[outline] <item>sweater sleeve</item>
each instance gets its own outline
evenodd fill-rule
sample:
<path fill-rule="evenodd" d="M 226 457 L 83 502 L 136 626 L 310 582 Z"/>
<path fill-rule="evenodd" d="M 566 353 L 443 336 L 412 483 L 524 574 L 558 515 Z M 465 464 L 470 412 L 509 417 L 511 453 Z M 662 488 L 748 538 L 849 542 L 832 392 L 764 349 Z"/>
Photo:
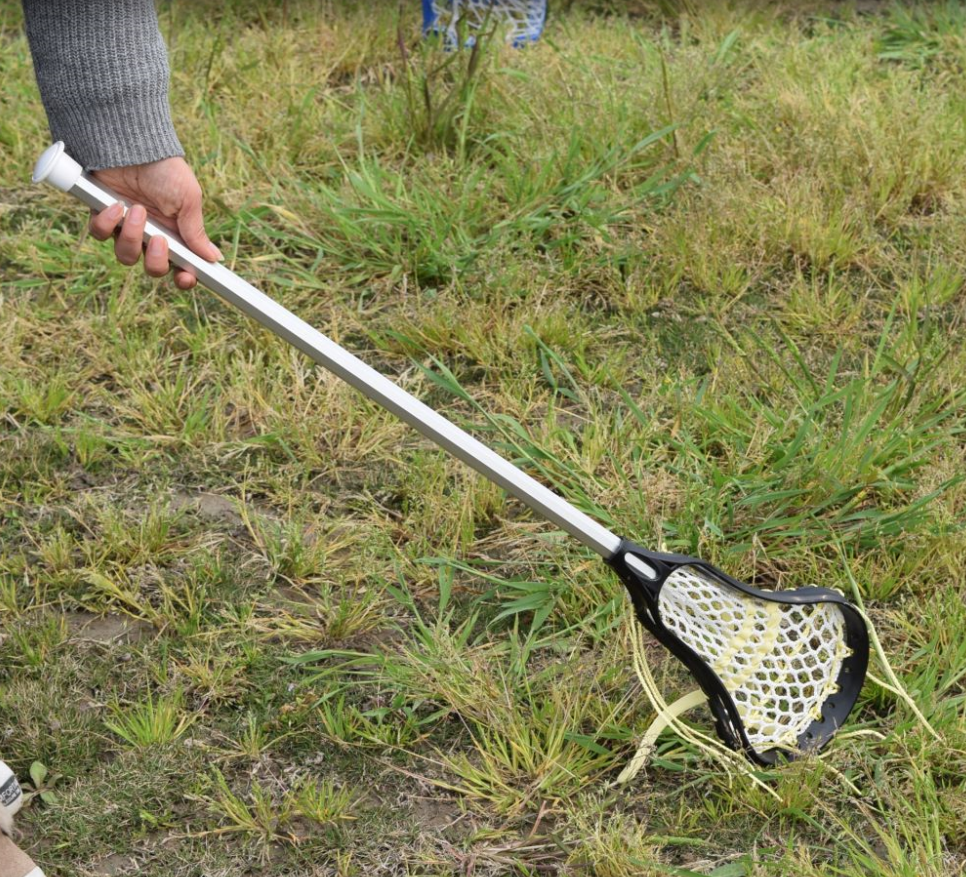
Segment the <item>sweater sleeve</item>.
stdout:
<path fill-rule="evenodd" d="M 184 154 L 173 125 L 168 98 L 168 60 L 152 0 L 23 0 L 26 27 L 39 87 L 54 140 L 63 140 L 70 154 L 87 169 L 93 170 L 144 163 Z"/>

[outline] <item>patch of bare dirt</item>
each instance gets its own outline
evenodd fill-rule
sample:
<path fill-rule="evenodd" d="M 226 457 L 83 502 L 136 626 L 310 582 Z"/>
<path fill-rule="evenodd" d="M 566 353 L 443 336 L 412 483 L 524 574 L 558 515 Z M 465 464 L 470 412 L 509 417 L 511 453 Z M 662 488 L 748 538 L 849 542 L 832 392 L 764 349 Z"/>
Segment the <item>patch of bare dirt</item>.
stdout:
<path fill-rule="evenodd" d="M 78 611 L 64 613 L 72 641 L 86 641 L 104 644 L 138 642 L 150 633 L 153 629 L 150 623 L 121 615 L 98 615 L 89 612 Z"/>
<path fill-rule="evenodd" d="M 138 869 L 138 864 L 132 857 L 118 854 L 111 854 L 93 865 L 87 873 L 92 877 L 119 877 L 123 875 L 136 873 Z"/>
<path fill-rule="evenodd" d="M 411 799 L 412 813 L 421 831 L 428 831 L 441 832 L 452 828 L 465 819 L 467 814 L 462 810 L 456 800 L 445 798 L 431 798 L 418 797 Z"/>
<path fill-rule="evenodd" d="M 194 512 L 201 517 L 209 520 L 237 524 L 243 523 L 243 519 L 238 511 L 237 502 L 231 498 L 216 494 L 206 493 L 190 494 L 182 492 L 176 492 L 172 498 L 171 509 L 177 511 L 185 510 Z"/>

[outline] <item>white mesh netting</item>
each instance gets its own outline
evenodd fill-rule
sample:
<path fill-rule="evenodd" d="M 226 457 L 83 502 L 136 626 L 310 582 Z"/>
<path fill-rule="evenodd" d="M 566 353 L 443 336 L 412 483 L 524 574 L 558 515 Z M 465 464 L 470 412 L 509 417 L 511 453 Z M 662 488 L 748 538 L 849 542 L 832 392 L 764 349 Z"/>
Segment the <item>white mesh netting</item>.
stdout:
<path fill-rule="evenodd" d="M 820 718 L 821 706 L 838 691 L 837 682 L 843 659 L 851 653 L 845 642 L 844 617 L 837 605 L 828 603 L 797 605 L 758 600 L 720 583 L 696 567 L 680 567 L 669 576 L 659 594 L 659 608 L 664 625 L 709 664 L 732 696 L 751 744 L 758 750 L 779 746 L 793 746 L 812 721 Z"/>
<path fill-rule="evenodd" d="M 488 22 L 498 21 L 506 28 L 507 40 L 515 44 L 538 40 L 546 20 L 547 0 L 432 0 L 427 15 L 426 27 L 444 33 L 454 45 L 458 40 L 458 22 L 462 21 L 472 33 Z"/>

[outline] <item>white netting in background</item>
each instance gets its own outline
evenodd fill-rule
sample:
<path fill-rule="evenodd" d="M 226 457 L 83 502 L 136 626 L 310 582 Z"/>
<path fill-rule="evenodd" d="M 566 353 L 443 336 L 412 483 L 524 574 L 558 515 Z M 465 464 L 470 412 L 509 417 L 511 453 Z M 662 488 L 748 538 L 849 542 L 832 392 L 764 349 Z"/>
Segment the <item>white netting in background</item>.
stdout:
<path fill-rule="evenodd" d="M 659 610 L 665 626 L 709 664 L 733 698 L 751 744 L 760 750 L 776 746 L 793 746 L 812 721 L 820 718 L 821 706 L 838 691 L 837 682 L 843 659 L 851 653 L 845 642 L 844 616 L 836 604 L 824 603 L 801 605 L 778 603 L 755 599 L 721 583 L 695 567 L 680 567 L 669 576 L 659 594 Z"/>
<path fill-rule="evenodd" d="M 471 33 L 489 22 L 497 21 L 506 27 L 508 41 L 518 45 L 538 39 L 542 31 L 546 17 L 547 0 L 432 0 L 426 24 L 428 28 L 447 35 L 448 40 L 455 44 L 459 41 L 458 22 L 463 22 Z"/>

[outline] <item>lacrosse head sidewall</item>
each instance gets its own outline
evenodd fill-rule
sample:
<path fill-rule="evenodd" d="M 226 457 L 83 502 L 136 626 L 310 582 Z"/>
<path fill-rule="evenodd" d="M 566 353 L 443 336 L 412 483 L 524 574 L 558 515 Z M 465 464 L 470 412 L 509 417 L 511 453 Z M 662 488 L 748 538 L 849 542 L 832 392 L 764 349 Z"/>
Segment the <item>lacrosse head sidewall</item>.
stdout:
<path fill-rule="evenodd" d="M 865 621 L 857 610 L 840 593 L 826 588 L 808 587 L 791 591 L 771 592 L 759 590 L 732 578 L 707 562 L 688 556 L 650 552 L 631 542 L 625 540 L 614 556 L 607 561 L 627 588 L 640 623 L 687 667 L 707 697 L 718 735 L 730 748 L 744 753 L 749 759 L 762 766 L 770 766 L 823 748 L 845 722 L 857 700 L 865 678 L 869 656 L 869 639 Z M 683 567 L 692 568 L 724 587 L 745 596 L 771 603 L 806 606 L 824 603 L 834 604 L 842 613 L 844 642 L 850 652 L 842 658 L 835 683 L 837 690 L 821 704 L 821 714 L 800 733 L 794 746 L 777 745 L 770 748 L 759 748 L 751 742 L 734 698 L 720 677 L 702 656 L 668 627 L 662 615 L 660 600 L 661 591 L 673 572 Z M 656 578 L 650 578 L 626 561 L 628 554 L 655 572 Z"/>

